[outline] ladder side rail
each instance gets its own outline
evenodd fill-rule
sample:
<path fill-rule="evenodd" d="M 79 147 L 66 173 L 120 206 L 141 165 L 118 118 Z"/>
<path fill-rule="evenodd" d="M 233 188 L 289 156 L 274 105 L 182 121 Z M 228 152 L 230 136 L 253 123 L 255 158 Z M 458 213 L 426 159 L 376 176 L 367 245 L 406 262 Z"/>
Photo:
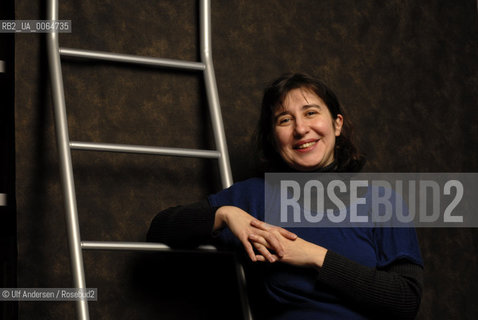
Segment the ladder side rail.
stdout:
<path fill-rule="evenodd" d="M 235 269 L 237 277 L 237 282 L 239 289 L 241 307 L 243 312 L 243 316 L 245 320 L 253 320 L 252 313 L 250 307 L 247 291 L 246 284 L 246 280 L 244 268 L 242 264 L 238 261 L 236 256 L 235 267 Z"/>
<path fill-rule="evenodd" d="M 52 90 L 58 151 L 60 160 L 60 172 L 66 212 L 66 221 L 71 264 L 74 286 L 79 289 L 83 288 L 86 289 L 84 269 L 77 209 L 76 198 L 69 140 L 62 74 L 59 50 L 58 32 L 47 33 L 47 42 L 49 66 Z M 88 303 L 86 299 L 78 299 L 76 302 L 77 318 L 83 320 L 88 320 L 89 316 Z M 49 20 L 58 20 L 58 0 L 49 0 L 47 14 Z"/>
<path fill-rule="evenodd" d="M 218 160 L 221 179 L 223 188 L 228 188 L 233 182 L 225 133 L 221 111 L 212 57 L 211 28 L 211 7 L 210 0 L 200 0 L 200 42 L 201 60 L 205 65 L 204 78 L 210 113 L 216 146 L 216 149 L 221 153 L 222 157 Z M 249 320 L 253 320 L 247 293 L 245 273 L 242 265 L 236 260 L 235 267 L 237 276 L 241 303 L 244 319 Z"/>
<path fill-rule="evenodd" d="M 219 167 L 222 185 L 224 189 L 231 186 L 233 182 L 225 134 L 219 101 L 218 92 L 212 59 L 211 28 L 210 0 L 201 0 L 200 5 L 200 41 L 201 61 L 205 64 L 204 77 L 205 84 L 209 107 L 214 136 L 216 145 L 216 149 L 220 152 L 222 156 L 219 160 Z"/>

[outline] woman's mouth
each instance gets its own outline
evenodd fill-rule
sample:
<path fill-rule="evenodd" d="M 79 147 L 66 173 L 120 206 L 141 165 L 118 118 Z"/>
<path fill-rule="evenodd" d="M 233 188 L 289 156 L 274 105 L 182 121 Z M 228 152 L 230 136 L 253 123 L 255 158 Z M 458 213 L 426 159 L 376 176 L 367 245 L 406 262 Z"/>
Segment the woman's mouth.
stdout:
<path fill-rule="evenodd" d="M 309 141 L 302 143 L 296 144 L 293 148 L 297 150 L 304 151 L 304 150 L 312 147 L 319 141 L 317 140 L 312 140 L 314 141 Z"/>

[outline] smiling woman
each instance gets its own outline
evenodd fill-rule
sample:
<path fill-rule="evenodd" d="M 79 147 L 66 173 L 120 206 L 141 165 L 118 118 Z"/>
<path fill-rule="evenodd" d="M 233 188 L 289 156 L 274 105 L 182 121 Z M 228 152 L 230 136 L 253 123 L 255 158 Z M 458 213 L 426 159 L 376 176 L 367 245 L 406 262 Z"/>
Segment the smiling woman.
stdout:
<path fill-rule="evenodd" d="M 275 135 L 277 147 L 282 158 L 290 167 L 300 171 L 312 171 L 331 164 L 334 160 L 334 155 L 335 137 L 340 135 L 343 121 L 343 117 L 339 113 L 334 120 L 324 102 L 315 94 L 311 91 L 300 89 L 293 89 L 286 97 L 282 108 L 277 111 L 275 117 Z"/>
<path fill-rule="evenodd" d="M 302 171 L 311 171 L 334 163 L 335 171 L 355 172 L 360 170 L 366 161 L 354 145 L 351 138 L 352 126 L 336 96 L 323 82 L 304 74 L 286 74 L 276 80 L 265 90 L 263 99 L 260 119 L 257 131 L 257 142 L 266 170 L 271 171 L 290 171 L 290 167 Z M 297 167 L 292 165 L 292 157 L 298 161 Z M 299 158 L 306 162 L 301 165 Z"/>
<path fill-rule="evenodd" d="M 256 319 L 359 319 L 382 318 L 413 319 L 418 311 L 421 295 L 422 260 L 415 231 L 407 228 L 354 228 L 350 227 L 316 228 L 297 227 L 286 229 L 265 223 L 265 182 L 263 178 L 253 178 L 236 184 L 195 204 L 170 208 L 160 212 L 153 220 L 148 235 L 148 240 L 162 242 L 177 247 L 187 247 L 208 243 L 234 250 L 244 256 L 253 312 Z M 335 95 L 321 82 L 304 74 L 287 74 L 276 80 L 265 90 L 258 130 L 258 144 L 268 171 L 315 172 L 315 179 L 321 180 L 321 172 L 357 172 L 363 167 L 364 159 L 352 143 L 349 135 L 351 127 Z"/>

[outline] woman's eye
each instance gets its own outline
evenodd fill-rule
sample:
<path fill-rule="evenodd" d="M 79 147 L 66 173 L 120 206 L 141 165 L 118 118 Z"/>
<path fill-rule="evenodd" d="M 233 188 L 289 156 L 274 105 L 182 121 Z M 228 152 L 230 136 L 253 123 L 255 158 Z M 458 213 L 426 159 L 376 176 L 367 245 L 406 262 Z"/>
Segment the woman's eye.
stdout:
<path fill-rule="evenodd" d="M 306 114 L 306 116 L 312 116 L 318 113 L 317 111 L 308 111 Z"/>
<path fill-rule="evenodd" d="M 278 124 L 281 125 L 288 124 L 286 123 L 290 122 L 291 119 L 289 118 L 282 118 L 278 120 Z"/>

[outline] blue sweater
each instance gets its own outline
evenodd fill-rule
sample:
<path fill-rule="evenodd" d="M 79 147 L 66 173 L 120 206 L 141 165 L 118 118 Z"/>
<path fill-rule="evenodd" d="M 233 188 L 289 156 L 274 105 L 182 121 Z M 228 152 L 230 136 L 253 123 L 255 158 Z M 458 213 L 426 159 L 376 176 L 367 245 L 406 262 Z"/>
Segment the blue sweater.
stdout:
<path fill-rule="evenodd" d="M 267 301 L 263 302 L 262 308 L 269 308 L 261 312 L 276 319 L 366 319 L 371 316 L 367 311 L 367 300 L 358 292 L 354 292 L 354 286 L 361 287 L 371 285 L 368 281 L 352 284 L 355 280 L 360 281 L 360 273 L 370 273 L 371 281 L 376 281 L 381 275 L 373 270 L 384 270 L 400 261 L 405 261 L 419 266 L 423 265 L 415 230 L 410 228 L 287 228 L 303 239 L 329 249 L 321 271 L 282 264 L 262 264 L 261 274 L 264 282 L 264 291 Z M 227 205 L 237 206 L 260 220 L 264 220 L 264 179 L 254 178 L 236 184 L 208 198 L 210 205 L 215 208 Z M 218 241 L 223 245 L 241 251 L 243 246 L 227 227 L 219 236 Z M 328 278 L 337 278 L 332 281 L 335 285 L 343 280 L 343 285 L 351 289 L 329 287 Z M 344 270 L 336 266 L 345 263 Z M 352 270 L 356 274 L 346 274 Z"/>

